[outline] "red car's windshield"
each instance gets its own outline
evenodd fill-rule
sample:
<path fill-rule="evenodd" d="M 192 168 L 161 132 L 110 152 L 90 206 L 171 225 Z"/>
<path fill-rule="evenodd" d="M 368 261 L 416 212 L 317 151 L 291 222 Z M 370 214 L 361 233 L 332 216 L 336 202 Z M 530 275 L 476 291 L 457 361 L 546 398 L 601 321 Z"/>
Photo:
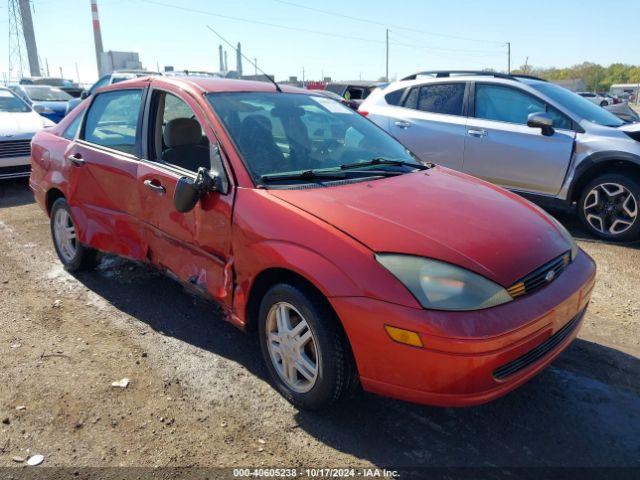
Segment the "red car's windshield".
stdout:
<path fill-rule="evenodd" d="M 210 103 L 238 148 L 251 174 L 256 181 L 265 175 L 312 170 L 331 170 L 346 164 L 370 162 L 374 158 L 392 159 L 418 165 L 411 153 L 392 137 L 352 110 L 329 98 L 312 95 L 281 93 L 213 93 L 208 95 Z"/>

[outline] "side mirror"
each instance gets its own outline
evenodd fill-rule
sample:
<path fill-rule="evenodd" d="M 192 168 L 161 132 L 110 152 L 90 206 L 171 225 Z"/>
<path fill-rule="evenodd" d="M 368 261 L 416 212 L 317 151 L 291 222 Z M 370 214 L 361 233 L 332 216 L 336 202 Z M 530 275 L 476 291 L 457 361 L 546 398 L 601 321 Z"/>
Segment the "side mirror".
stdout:
<path fill-rule="evenodd" d="M 175 189 L 173 198 L 174 206 L 178 212 L 186 213 L 192 210 L 203 195 L 207 193 L 219 190 L 219 177 L 212 175 L 205 167 L 200 167 L 197 176 L 195 180 L 185 177 L 179 179 Z"/>
<path fill-rule="evenodd" d="M 86 99 L 90 95 L 88 91 L 87 90 L 83 90 L 81 93 L 80 98 L 82 99 Z"/>
<path fill-rule="evenodd" d="M 547 113 L 543 112 L 536 112 L 538 113 L 533 113 L 528 116 L 527 125 L 532 128 L 541 128 L 543 136 L 549 136 L 554 135 L 553 120 Z"/>

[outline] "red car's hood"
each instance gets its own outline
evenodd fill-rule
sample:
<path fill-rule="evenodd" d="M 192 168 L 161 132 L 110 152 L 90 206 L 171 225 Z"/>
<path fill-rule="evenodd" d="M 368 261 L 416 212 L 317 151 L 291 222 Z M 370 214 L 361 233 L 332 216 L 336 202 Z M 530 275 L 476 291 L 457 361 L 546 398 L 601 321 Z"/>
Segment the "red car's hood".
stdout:
<path fill-rule="evenodd" d="M 569 250 L 570 246 L 554 224 L 539 209 L 523 199 L 498 187 L 446 168 L 437 167 L 429 170 L 374 181 L 322 188 L 287 190 L 270 190 L 271 194 L 327 222 L 361 242 L 375 252 L 391 252 L 415 255 L 441 260 L 472 270 L 504 286 L 509 286 L 542 265 Z"/>

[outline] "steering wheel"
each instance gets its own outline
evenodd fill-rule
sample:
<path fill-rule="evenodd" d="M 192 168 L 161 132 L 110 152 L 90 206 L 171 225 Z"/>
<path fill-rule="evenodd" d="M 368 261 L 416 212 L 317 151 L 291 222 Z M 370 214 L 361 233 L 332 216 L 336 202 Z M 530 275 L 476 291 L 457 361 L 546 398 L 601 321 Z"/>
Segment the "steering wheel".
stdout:
<path fill-rule="evenodd" d="M 335 139 L 326 139 L 316 148 L 316 152 L 324 161 L 336 148 L 340 147 L 340 143 Z"/>

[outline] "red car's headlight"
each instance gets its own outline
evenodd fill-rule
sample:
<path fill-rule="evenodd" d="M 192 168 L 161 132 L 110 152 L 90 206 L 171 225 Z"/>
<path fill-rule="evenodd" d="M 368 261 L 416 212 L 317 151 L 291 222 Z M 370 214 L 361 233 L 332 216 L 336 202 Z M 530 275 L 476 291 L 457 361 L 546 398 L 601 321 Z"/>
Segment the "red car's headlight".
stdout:
<path fill-rule="evenodd" d="M 407 287 L 424 308 L 429 309 L 455 311 L 464 311 L 485 309 L 509 302 L 514 300 L 503 287 L 488 279 L 470 271 L 447 263 L 415 256 L 398 254 L 377 254 L 376 259 Z"/>

